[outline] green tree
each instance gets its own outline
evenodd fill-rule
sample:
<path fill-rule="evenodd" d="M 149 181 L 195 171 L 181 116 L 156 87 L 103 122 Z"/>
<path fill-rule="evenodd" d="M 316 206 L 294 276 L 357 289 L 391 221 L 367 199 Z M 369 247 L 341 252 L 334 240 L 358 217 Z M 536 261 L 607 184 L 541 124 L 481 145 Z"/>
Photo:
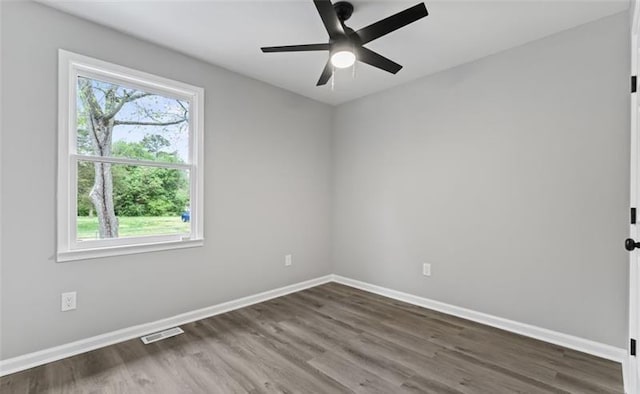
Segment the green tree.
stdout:
<path fill-rule="evenodd" d="M 184 209 L 188 202 L 188 180 L 181 170 L 138 166 L 127 166 L 121 181 L 124 186 L 116 196 L 115 204 L 118 215 L 127 216 L 160 216 L 179 215 Z"/>
<path fill-rule="evenodd" d="M 158 134 L 154 134 L 152 135 L 148 135 L 144 136 L 141 142 L 147 151 L 152 153 L 156 158 L 163 148 L 170 146 L 170 142 L 164 137 Z"/>
<path fill-rule="evenodd" d="M 189 201 L 189 184 L 187 176 L 183 170 L 143 166 L 115 165 L 111 168 L 113 187 L 117 192 L 114 196 L 114 209 L 117 216 L 163 216 L 178 215 L 182 212 Z M 164 162 L 183 163 L 176 152 L 162 152 L 158 149 L 169 147 L 169 143 L 159 135 L 153 135 L 139 142 L 132 142 L 118 141 L 112 144 L 112 154 L 121 157 L 133 157 L 145 160 L 151 160 L 157 155 L 162 154 Z M 91 202 L 87 197 L 81 198 L 81 193 L 87 196 L 93 182 L 93 171 L 90 163 L 81 163 L 78 172 L 78 188 L 79 192 L 78 207 L 78 215 L 86 215 L 90 213 L 92 208 Z M 150 144 L 150 140 L 156 143 Z"/>

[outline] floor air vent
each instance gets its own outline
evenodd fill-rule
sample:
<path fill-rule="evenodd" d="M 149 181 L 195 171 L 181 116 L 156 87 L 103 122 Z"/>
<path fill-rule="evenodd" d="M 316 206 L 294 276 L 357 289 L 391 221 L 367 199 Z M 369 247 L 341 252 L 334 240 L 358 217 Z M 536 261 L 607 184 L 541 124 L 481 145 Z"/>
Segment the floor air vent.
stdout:
<path fill-rule="evenodd" d="M 145 344 L 151 343 L 171 337 L 184 333 L 182 329 L 178 327 L 174 327 L 160 332 L 151 334 L 141 337 L 142 342 Z"/>

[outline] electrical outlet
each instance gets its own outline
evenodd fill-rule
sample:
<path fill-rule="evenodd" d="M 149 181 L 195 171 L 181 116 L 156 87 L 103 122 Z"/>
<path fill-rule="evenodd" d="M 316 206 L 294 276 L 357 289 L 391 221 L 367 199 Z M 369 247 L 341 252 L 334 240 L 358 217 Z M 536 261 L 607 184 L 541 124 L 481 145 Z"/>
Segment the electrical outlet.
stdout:
<path fill-rule="evenodd" d="M 431 264 L 427 263 L 424 263 L 422 272 L 424 276 L 431 276 Z"/>
<path fill-rule="evenodd" d="M 65 293 L 61 293 L 61 311 L 65 311 L 74 310 L 76 309 L 76 292 L 69 292 Z"/>
<path fill-rule="evenodd" d="M 291 266 L 292 264 L 292 256 L 291 254 L 287 254 L 285 257 L 285 266 Z"/>

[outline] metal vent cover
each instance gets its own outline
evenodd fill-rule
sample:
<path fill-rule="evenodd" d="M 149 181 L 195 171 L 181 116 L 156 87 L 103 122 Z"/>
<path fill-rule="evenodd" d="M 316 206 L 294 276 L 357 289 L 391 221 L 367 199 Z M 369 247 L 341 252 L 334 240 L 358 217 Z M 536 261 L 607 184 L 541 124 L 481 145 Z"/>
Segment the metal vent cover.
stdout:
<path fill-rule="evenodd" d="M 160 332 L 154 333 L 144 336 L 140 338 L 144 344 L 147 344 L 162 340 L 171 337 L 184 333 L 184 331 L 179 327 L 175 327 Z"/>

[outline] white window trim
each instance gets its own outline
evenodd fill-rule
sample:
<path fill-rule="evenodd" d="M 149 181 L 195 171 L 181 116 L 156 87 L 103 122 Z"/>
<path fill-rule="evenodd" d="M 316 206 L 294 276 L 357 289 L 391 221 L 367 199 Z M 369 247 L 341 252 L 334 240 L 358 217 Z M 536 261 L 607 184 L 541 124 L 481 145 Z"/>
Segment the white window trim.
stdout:
<path fill-rule="evenodd" d="M 56 261 L 61 262 L 200 246 L 204 244 L 203 218 L 204 190 L 203 160 L 204 116 L 204 89 L 74 53 L 59 49 L 59 78 L 58 83 L 59 119 L 57 199 L 57 246 Z M 132 237 L 104 240 L 76 241 L 76 183 L 77 161 L 89 157 L 77 154 L 76 147 L 76 89 L 78 75 L 89 77 L 109 82 L 122 83 L 149 92 L 172 97 L 190 102 L 189 140 L 190 150 L 189 164 L 162 163 L 122 158 L 109 158 L 104 161 L 125 164 L 150 165 L 169 168 L 188 169 L 190 173 L 191 201 L 191 232 L 188 237 L 179 235 Z M 102 159 L 91 156 L 91 160 Z"/>

